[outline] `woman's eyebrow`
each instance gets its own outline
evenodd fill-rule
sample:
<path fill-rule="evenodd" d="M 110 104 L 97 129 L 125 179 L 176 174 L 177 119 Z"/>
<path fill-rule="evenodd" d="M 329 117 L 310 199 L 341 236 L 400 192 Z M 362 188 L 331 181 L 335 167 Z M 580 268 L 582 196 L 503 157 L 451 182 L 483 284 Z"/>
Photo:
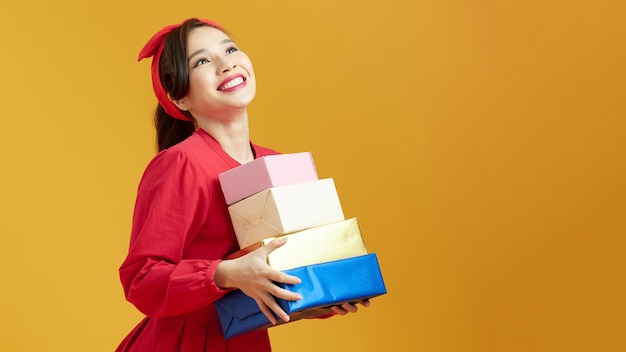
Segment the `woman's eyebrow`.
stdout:
<path fill-rule="evenodd" d="M 208 51 L 206 48 L 201 48 L 201 49 L 194 51 L 188 58 L 188 62 L 195 56 L 203 52 Z M 221 40 L 219 44 L 222 45 L 228 44 L 230 43 L 234 43 L 234 41 L 232 39 L 228 38 Z"/>

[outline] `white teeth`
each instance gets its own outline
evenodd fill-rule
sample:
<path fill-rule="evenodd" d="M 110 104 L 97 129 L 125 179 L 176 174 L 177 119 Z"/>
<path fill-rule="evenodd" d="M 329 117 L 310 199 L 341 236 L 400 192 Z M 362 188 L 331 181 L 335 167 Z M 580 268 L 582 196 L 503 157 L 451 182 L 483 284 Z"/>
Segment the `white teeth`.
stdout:
<path fill-rule="evenodd" d="M 230 89 L 231 88 L 243 83 L 244 81 L 242 77 L 238 77 L 231 80 L 221 87 L 220 86 L 220 90 Z"/>

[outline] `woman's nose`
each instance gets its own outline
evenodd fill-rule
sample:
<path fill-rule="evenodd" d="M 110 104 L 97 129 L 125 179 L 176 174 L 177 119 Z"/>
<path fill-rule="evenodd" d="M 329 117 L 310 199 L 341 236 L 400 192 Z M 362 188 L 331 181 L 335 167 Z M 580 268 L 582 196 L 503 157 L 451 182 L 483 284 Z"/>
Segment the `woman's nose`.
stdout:
<path fill-rule="evenodd" d="M 236 64 L 231 61 L 227 59 L 222 59 L 218 67 L 218 73 L 221 74 L 227 73 L 233 70 L 236 66 Z"/>

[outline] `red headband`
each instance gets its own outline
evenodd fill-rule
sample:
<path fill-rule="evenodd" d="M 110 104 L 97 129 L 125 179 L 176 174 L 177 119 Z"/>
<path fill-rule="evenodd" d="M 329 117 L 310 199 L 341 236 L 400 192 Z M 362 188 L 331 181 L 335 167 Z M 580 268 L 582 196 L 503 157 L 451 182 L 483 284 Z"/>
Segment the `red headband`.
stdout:
<path fill-rule="evenodd" d="M 163 51 L 165 38 L 171 31 L 181 26 L 182 24 L 170 25 L 165 27 L 158 32 L 154 34 L 139 53 L 138 62 L 145 58 L 152 57 L 151 72 L 153 89 L 159 103 L 169 115 L 177 119 L 187 121 L 193 121 L 183 113 L 175 104 L 171 102 L 161 80 L 159 72 L 159 63 L 161 55 Z M 213 27 L 223 31 L 223 28 L 215 22 L 203 19 L 199 19 L 199 21 Z"/>

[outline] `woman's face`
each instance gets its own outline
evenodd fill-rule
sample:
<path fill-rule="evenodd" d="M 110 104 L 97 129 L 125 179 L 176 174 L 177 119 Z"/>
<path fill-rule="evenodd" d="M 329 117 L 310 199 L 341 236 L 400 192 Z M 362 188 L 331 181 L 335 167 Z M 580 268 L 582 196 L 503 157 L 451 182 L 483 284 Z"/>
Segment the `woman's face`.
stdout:
<path fill-rule="evenodd" d="M 256 90 L 256 84 L 251 61 L 224 32 L 211 27 L 204 26 L 191 29 L 188 37 L 187 54 L 189 69 L 189 90 L 186 96 L 176 102 L 181 109 L 190 111 L 196 119 L 204 118 L 218 119 L 240 109 L 245 109 L 255 96 Z"/>

